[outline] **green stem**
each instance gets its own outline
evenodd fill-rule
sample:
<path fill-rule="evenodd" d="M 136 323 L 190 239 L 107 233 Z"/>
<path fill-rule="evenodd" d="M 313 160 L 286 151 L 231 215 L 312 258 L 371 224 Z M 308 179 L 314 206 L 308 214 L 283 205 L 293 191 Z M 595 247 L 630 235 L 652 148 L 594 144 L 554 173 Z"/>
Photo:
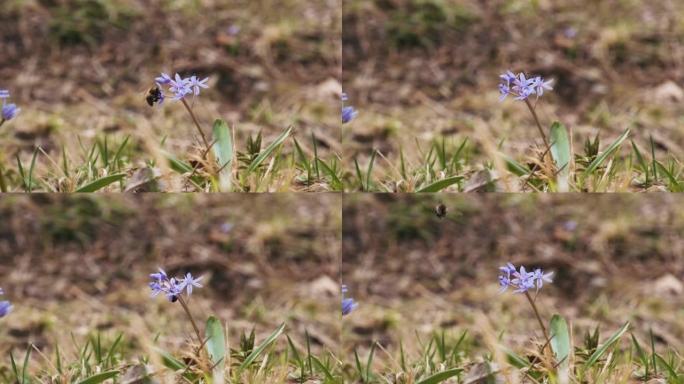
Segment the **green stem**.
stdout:
<path fill-rule="evenodd" d="M 533 116 L 534 119 L 540 134 L 541 135 L 545 145 L 548 150 L 550 147 L 548 141 L 538 117 L 534 108 L 530 102 L 529 99 L 525 99 L 525 102 Z"/>
<path fill-rule="evenodd" d="M 189 113 L 195 125 L 201 136 L 207 150 L 208 151 L 210 147 L 207 139 L 199 123 L 199 122 L 194 113 L 185 99 L 181 99 L 181 100 L 186 109 Z"/>
<path fill-rule="evenodd" d="M 178 295 L 178 300 L 181 305 L 188 316 L 196 334 L 199 343 L 201 344 L 203 343 L 203 339 L 200 332 L 198 327 L 192 315 L 189 310 L 189 309 L 182 296 Z"/>
<path fill-rule="evenodd" d="M 525 295 L 532 307 L 539 324 L 543 332 L 545 339 L 545 345 L 548 344 L 549 340 L 550 340 L 548 334 L 547 330 L 544 324 L 537 307 L 534 301 L 530 295 L 526 290 Z"/>

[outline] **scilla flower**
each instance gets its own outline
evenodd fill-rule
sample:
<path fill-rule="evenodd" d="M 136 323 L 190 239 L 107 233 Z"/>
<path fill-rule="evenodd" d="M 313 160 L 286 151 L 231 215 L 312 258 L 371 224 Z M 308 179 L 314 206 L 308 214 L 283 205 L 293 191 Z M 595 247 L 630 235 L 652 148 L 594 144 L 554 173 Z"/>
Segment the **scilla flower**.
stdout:
<path fill-rule="evenodd" d="M 514 96 L 516 100 L 525 100 L 532 95 L 536 95 L 537 98 L 542 96 L 546 90 L 552 90 L 552 80 L 545 81 L 543 77 L 539 76 L 528 79 L 522 72 L 517 75 L 513 74 L 510 70 L 500 76 L 501 81 L 499 85 L 500 99 L 502 101 L 509 95 Z"/>
<path fill-rule="evenodd" d="M 353 300 L 355 299 L 351 298 L 345 298 L 345 294 L 349 291 L 346 285 L 342 285 L 342 304 L 341 302 L 342 315 L 345 316 L 349 314 L 358 307 L 358 303 Z"/>
<path fill-rule="evenodd" d="M 12 310 L 13 307 L 9 301 L 0 301 L 0 318 L 7 316 Z M 4 295 L 4 291 L 0 288 L 0 295 Z"/>
<path fill-rule="evenodd" d="M 198 96 L 200 95 L 201 89 L 208 89 L 209 87 L 207 83 L 209 78 L 200 79 L 196 76 L 192 76 L 188 78 L 182 78 L 177 72 L 174 77 L 172 77 L 165 73 L 161 73 L 160 76 L 155 79 L 156 84 L 161 88 L 164 86 L 168 86 L 168 91 L 174 94 L 173 100 L 180 100 L 191 94 Z M 163 91 L 161 91 L 163 97 Z"/>
<path fill-rule="evenodd" d="M 342 123 L 345 124 L 349 122 L 355 118 L 358 114 L 358 111 L 355 110 L 353 106 L 345 106 L 343 105 L 342 110 Z M 342 93 L 342 100 L 343 104 L 347 101 L 348 97 L 346 93 Z"/>
<path fill-rule="evenodd" d="M 155 297 L 160 294 L 164 294 L 170 302 L 176 302 L 183 293 L 185 292 L 187 296 L 191 296 L 194 287 L 203 287 L 199 282 L 203 277 L 195 278 L 189 273 L 188 273 L 182 278 L 169 277 L 164 270 L 159 269 L 159 272 L 150 274 L 152 281 L 148 284 L 152 292 L 150 296 Z"/>
<path fill-rule="evenodd" d="M 17 105 L 11 103 L 7 104 L 7 99 L 9 99 L 10 95 L 9 91 L 5 90 L 0 90 L 0 99 L 2 99 L 2 108 L 0 112 L 1 117 L 0 122 L 8 121 L 13 119 L 20 113 L 21 109 L 16 106 Z"/>
<path fill-rule="evenodd" d="M 512 263 L 508 263 L 504 266 L 500 267 L 499 282 L 502 292 L 511 287 L 513 288 L 515 293 L 524 293 L 531 289 L 536 289 L 537 291 L 543 287 L 544 282 L 548 283 L 552 283 L 553 272 L 544 273 L 542 269 L 537 268 L 532 272 L 527 272 L 524 266 L 520 266 L 518 271 Z"/>

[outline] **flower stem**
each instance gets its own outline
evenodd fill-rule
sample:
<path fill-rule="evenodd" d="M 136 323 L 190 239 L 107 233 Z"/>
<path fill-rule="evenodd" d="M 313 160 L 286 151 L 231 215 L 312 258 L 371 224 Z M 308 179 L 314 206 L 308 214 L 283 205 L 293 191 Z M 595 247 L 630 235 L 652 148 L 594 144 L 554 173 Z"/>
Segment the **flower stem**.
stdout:
<path fill-rule="evenodd" d="M 181 100 L 186 109 L 189 113 L 195 125 L 201 136 L 205 146 L 207 150 L 208 151 L 210 147 L 207 139 L 199 123 L 199 122 L 194 113 L 185 99 L 181 99 Z"/>
<path fill-rule="evenodd" d="M 178 299 L 178 300 L 186 313 L 188 316 L 196 334 L 199 343 L 201 344 L 203 343 L 203 339 L 200 332 L 198 327 L 188 307 L 183 298 L 179 294 Z"/>
<path fill-rule="evenodd" d="M 0 127 L 2 127 L 6 121 L 6 119 L 2 119 L 1 121 L 0 119 Z"/>
<path fill-rule="evenodd" d="M 547 330 L 542 320 L 539 312 L 534 300 L 532 298 L 529 293 L 526 290 L 525 295 L 527 298 L 532 307 L 539 324 L 543 332 L 545 339 L 545 344 L 543 345 L 547 345 L 550 339 L 549 338 Z"/>
<path fill-rule="evenodd" d="M 532 114 L 538 129 L 541 135 L 545 145 L 548 150 L 550 147 L 548 141 L 535 110 L 535 109 L 530 102 L 526 97 L 525 102 L 529 109 Z"/>

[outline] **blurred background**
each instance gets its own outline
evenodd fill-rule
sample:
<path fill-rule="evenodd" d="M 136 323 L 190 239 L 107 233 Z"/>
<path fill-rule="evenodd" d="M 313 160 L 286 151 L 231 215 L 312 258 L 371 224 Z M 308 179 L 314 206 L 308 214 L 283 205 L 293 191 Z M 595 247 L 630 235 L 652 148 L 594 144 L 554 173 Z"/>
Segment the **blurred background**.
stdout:
<path fill-rule="evenodd" d="M 554 91 L 545 93 L 536 106 L 543 125 L 549 127 L 553 120 L 560 120 L 573 130 L 576 151 L 580 151 L 585 140 L 598 134 L 606 146 L 628 127 L 632 127 L 632 138 L 642 150 L 650 148 L 649 136 L 653 137 L 656 155 L 664 159 L 666 152 L 681 159 L 684 143 L 684 2 L 673 0 L 642 1 L 638 0 L 535 0 L 343 0 L 343 85 L 352 103 L 359 111 L 358 119 L 344 127 L 345 157 L 366 160 L 375 147 L 397 164 L 400 147 L 409 162 L 419 161 L 417 145 L 444 136 L 452 147 L 468 136 L 475 147 L 474 157 L 483 158 L 483 143 L 500 144 L 506 154 L 518 156 L 525 154 L 533 140 L 541 141 L 529 112 L 524 104 L 509 99 L 499 103 L 499 75 L 507 70 L 538 75 L 554 80 Z"/>
<path fill-rule="evenodd" d="M 528 349 L 533 335 L 541 335 L 533 313 L 524 297 L 510 291 L 499 294 L 498 268 L 508 262 L 555 272 L 554 282 L 543 286 L 536 299 L 542 316 L 547 321 L 555 312 L 565 316 L 573 328 L 576 343 L 581 342 L 585 334 L 598 327 L 604 340 L 627 321 L 631 322 L 631 331 L 642 345 L 649 345 L 651 329 L 657 350 L 682 350 L 684 343 L 684 243 L 681 234 L 684 229 L 684 197 L 677 195 L 578 195 L 533 196 L 516 194 L 476 195 L 356 195 L 348 195 L 344 203 L 342 280 L 350 289 L 350 295 L 360 302 L 358 309 L 345 318 L 342 339 L 348 357 L 354 348 L 366 354 L 373 341 L 377 341 L 397 360 L 401 341 L 408 360 L 419 356 L 418 351 L 431 333 L 444 331 L 453 339 L 466 329 L 476 348 L 484 350 L 487 337 L 500 338 L 503 345 L 517 351 Z M 440 203 L 448 209 L 444 218 L 436 217 L 435 209 Z M 377 358 L 391 366 L 387 353 L 376 353 Z"/>
<path fill-rule="evenodd" d="M 295 134 L 304 148 L 311 149 L 311 133 L 316 135 L 319 152 L 324 154 L 340 152 L 339 114 L 341 85 L 341 5 L 339 0 L 304 1 L 296 0 L 7 0 L 0 3 L 0 39 L 3 48 L 0 57 L 0 89 L 9 89 L 13 102 L 22 108 L 21 117 L 0 128 L 0 160 L 12 160 L 16 154 L 29 159 L 35 145 L 40 145 L 51 157 L 59 157 L 63 143 L 70 154 L 79 153 L 77 135 L 87 144 L 92 138 L 108 135 L 110 143 L 121 142 L 126 135 L 132 136 L 132 153 L 126 155 L 139 162 L 149 160 L 150 147 L 158 147 L 164 137 L 166 149 L 180 152 L 200 141 L 182 104 L 167 101 L 162 107 L 149 108 L 144 97 L 160 72 L 209 77 L 210 88 L 194 101 L 195 111 L 207 132 L 216 117 L 236 125 L 238 148 L 244 151 L 245 137 L 263 131 L 265 143 L 269 143 L 289 125 L 296 125 Z"/>
<path fill-rule="evenodd" d="M 194 334 L 180 306 L 168 302 L 164 297 L 150 298 L 148 275 L 162 266 L 170 276 L 182 276 L 188 272 L 202 277 L 203 288 L 196 288 L 188 306 L 201 324 L 213 313 L 226 324 L 231 347 L 237 348 L 241 333 L 255 329 L 258 344 L 284 321 L 287 333 L 300 350 L 305 344 L 305 331 L 310 335 L 312 351 L 336 351 L 339 335 L 339 257 L 341 250 L 341 197 L 336 195 L 317 195 L 312 198 L 292 194 L 240 196 L 236 195 L 110 196 L 7 196 L 0 199 L 0 283 L 15 310 L 0 322 L 0 367 L 9 367 L 8 351 L 13 350 L 15 356 L 21 356 L 30 342 L 42 353 L 53 358 L 57 344 L 63 356 L 73 356 L 74 341 L 82 344 L 87 337 L 99 332 L 109 341 L 122 332 L 128 359 L 142 356 L 144 347 L 151 344 L 173 352 L 183 348 Z M 32 367 L 45 367 L 46 362 L 34 350 Z M 288 346 L 283 337 L 277 344 L 282 351 Z"/>

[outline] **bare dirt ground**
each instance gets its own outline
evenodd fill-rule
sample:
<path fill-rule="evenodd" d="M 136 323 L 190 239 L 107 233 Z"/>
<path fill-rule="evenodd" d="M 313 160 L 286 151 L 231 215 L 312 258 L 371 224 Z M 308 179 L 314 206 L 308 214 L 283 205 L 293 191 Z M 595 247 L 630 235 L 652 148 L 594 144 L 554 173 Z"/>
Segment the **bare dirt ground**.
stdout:
<path fill-rule="evenodd" d="M 0 332 L 0 352 L 3 356 L 2 365 L 9 366 L 8 352 L 11 348 L 17 357 L 31 342 L 44 354 L 53 358 L 57 344 L 63 353 L 71 354 L 74 339 L 80 343 L 88 336 L 100 331 L 108 340 L 123 332 L 131 359 L 158 334 L 160 338 L 154 343 L 173 351 L 187 341 L 193 332 L 180 308 L 162 298 L 149 299 L 148 274 L 163 266 L 170 275 L 179 276 L 187 272 L 203 277 L 203 288 L 195 289 L 189 305 L 201 322 L 213 313 L 227 324 L 231 346 L 237 346 L 240 334 L 254 329 L 260 341 L 280 324 L 286 322 L 286 332 L 300 348 L 308 331 L 313 350 L 337 350 L 339 334 L 339 273 L 341 198 L 336 195 L 319 195 L 312 198 L 303 195 L 203 196 L 178 195 L 174 196 L 118 197 L 92 197 L 6 196 L 0 200 L 0 285 L 16 309 L 2 321 Z M 48 367 L 47 362 L 34 352 L 31 367 Z"/>
<path fill-rule="evenodd" d="M 534 334 L 540 335 L 535 318 L 523 296 L 508 292 L 499 294 L 498 268 L 508 262 L 555 272 L 554 282 L 543 287 L 536 299 L 546 319 L 559 312 L 573 325 L 575 341 L 580 342 L 586 333 L 598 327 L 605 338 L 629 320 L 635 336 L 644 343 L 652 329 L 657 349 L 682 350 L 684 337 L 683 307 L 684 277 L 683 243 L 680 235 L 684 227 L 684 200 L 679 195 L 562 195 L 537 197 L 520 195 L 402 195 L 358 195 L 345 196 L 342 279 L 360 305 L 344 322 L 343 345 L 348 355 L 355 348 L 366 353 L 372 342 L 377 340 L 397 360 L 401 341 L 405 351 L 415 359 L 421 346 L 415 338 L 444 330 L 452 337 L 467 329 L 477 348 L 482 348 L 486 334 L 501 335 L 502 343 L 510 348 L 525 348 Z M 449 210 L 444 219 L 436 217 L 434 209 L 441 201 Z M 387 354 L 378 352 L 376 358 L 391 366 Z"/>
<path fill-rule="evenodd" d="M 343 84 L 352 104 L 360 111 L 358 118 L 343 129 L 345 155 L 349 160 L 358 157 L 363 164 L 376 148 L 397 168 L 400 148 L 410 164 L 419 162 L 418 145 L 426 146 L 431 140 L 444 137 L 454 146 L 467 136 L 475 147 L 473 160 L 484 159 L 483 144 L 500 145 L 504 152 L 516 156 L 527 154 L 533 140 L 540 141 L 530 114 L 524 106 L 509 99 L 502 103 L 498 99 L 499 75 L 509 69 L 554 79 L 554 90 L 541 98 L 536 108 L 546 127 L 557 119 L 571 128 L 577 152 L 586 140 L 598 134 L 606 145 L 627 128 L 632 126 L 632 137 L 640 148 L 650 148 L 649 137 L 653 137 L 658 157 L 667 158 L 668 154 L 681 159 L 684 148 L 684 103 L 684 27 L 681 22 L 684 3 L 672 0 L 650 2 L 609 0 L 600 2 L 583 0 L 556 1 L 384 0 L 371 1 L 345 0 L 343 7 Z M 393 169 L 379 160 L 377 165 L 389 172 Z"/>

